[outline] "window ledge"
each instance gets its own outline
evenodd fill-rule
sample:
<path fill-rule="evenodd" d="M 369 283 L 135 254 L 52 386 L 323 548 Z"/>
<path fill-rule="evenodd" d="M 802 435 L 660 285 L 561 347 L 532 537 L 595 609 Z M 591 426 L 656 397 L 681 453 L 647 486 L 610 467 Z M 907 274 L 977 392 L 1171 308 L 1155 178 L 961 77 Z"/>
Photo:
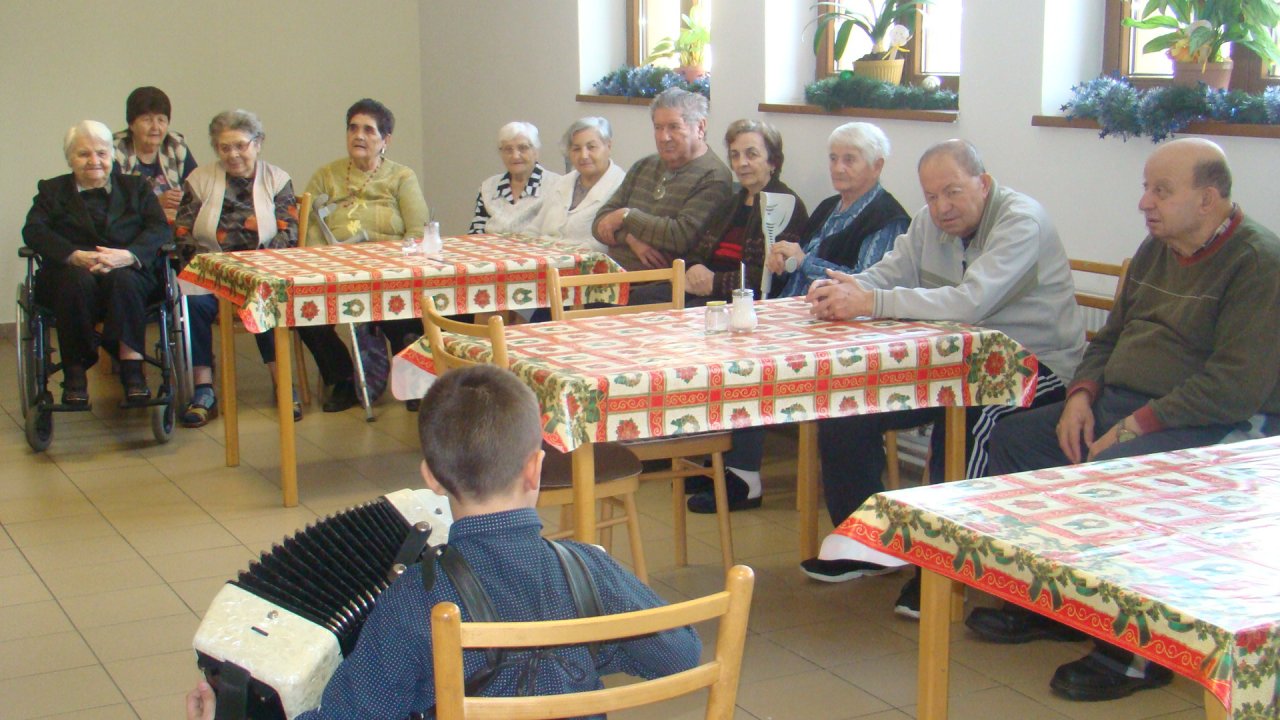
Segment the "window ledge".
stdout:
<path fill-rule="evenodd" d="M 652 98 L 588 94 L 578 94 L 576 97 L 576 102 L 618 105 L 649 106 L 652 102 Z"/>
<path fill-rule="evenodd" d="M 1176 134 L 1189 134 L 1280 139 L 1280 125 L 1240 124 L 1215 121 L 1200 121 L 1191 123 Z M 1101 131 L 1101 126 L 1097 121 L 1086 119 L 1069 119 L 1063 116 L 1032 115 L 1031 126 L 1038 127 L 1082 129 Z"/>
<path fill-rule="evenodd" d="M 759 103 L 758 108 L 759 112 L 849 117 L 901 120 L 942 123 L 955 123 L 958 118 L 958 111 L 863 108 L 844 108 L 833 110 L 827 110 L 817 105 L 805 104 L 785 104 Z"/>

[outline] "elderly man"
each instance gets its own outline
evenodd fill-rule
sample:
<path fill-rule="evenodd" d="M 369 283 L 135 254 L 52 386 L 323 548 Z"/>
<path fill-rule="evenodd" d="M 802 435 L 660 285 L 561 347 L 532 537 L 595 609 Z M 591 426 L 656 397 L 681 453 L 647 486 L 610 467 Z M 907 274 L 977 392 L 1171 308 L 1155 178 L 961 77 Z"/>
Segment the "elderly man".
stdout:
<path fill-rule="evenodd" d="M 1280 435 L 1280 374 L 1270 350 L 1280 345 L 1280 238 L 1250 219 L 1230 200 L 1231 176 L 1225 155 L 1217 145 L 1204 139 L 1181 139 L 1163 145 L 1150 156 L 1144 168 L 1144 190 L 1139 205 L 1149 234 L 1135 254 L 1118 303 L 1089 347 L 1063 402 L 1018 415 L 999 425 L 991 438 L 990 474 L 1001 474 L 1208 445 L 1221 441 L 1231 432 L 1249 425 L 1267 435 Z M 1105 700 L 1170 683 L 1172 672 L 1109 645 L 1100 644 L 1089 656 L 1058 668 L 1050 687 L 1073 700 Z M 975 609 L 966 623 L 983 638 L 1004 643 L 1071 638 L 1070 631 L 1039 615 L 1020 610 Z"/>
<path fill-rule="evenodd" d="M 683 257 L 693 246 L 701 229 L 714 209 L 729 198 L 731 191 L 729 169 L 709 148 L 705 140 L 708 104 L 706 97 L 672 87 L 658 95 L 650 106 L 657 153 L 642 159 L 631 167 L 619 188 L 598 212 L 593 225 L 593 236 L 609 247 L 609 254 L 627 270 L 670 266 L 673 259 Z"/>
<path fill-rule="evenodd" d="M 828 270 L 829 279 L 815 281 L 807 296 L 815 317 L 838 320 L 866 317 L 958 321 L 999 330 L 1035 353 L 1041 364 L 1035 404 L 1062 400 L 1065 380 L 1071 378 L 1084 350 L 1084 329 L 1075 301 L 1069 262 L 1054 227 L 1043 208 L 1034 199 L 998 184 L 984 169 L 976 147 L 964 140 L 949 140 L 928 148 L 918 163 L 918 176 L 928 206 L 915 214 L 908 229 L 881 261 L 856 276 Z M 943 478 L 944 434 L 941 409 L 930 409 L 828 419 L 818 425 L 825 496 L 832 522 L 837 525 L 873 494 L 883 490 L 880 477 L 886 465 L 882 432 L 934 422 L 930 476 L 936 480 Z M 812 578 L 832 582 L 892 571 L 904 563 L 835 534 L 825 540 L 819 557 L 803 562 L 802 569 Z M 969 457 L 966 476 L 984 475 L 986 441 L 996 421 L 1016 408 L 993 406 L 969 409 L 967 421 Z M 915 579 L 905 587 L 894 608 L 901 614 L 918 618 L 919 588 Z"/>

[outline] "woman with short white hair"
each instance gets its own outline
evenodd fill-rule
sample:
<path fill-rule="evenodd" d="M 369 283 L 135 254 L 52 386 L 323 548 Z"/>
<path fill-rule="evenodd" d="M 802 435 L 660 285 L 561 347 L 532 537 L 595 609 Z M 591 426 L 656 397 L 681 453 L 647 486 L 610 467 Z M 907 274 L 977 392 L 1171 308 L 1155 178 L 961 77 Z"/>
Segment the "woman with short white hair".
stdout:
<path fill-rule="evenodd" d="M 568 240 L 592 251 L 607 252 L 608 247 L 593 238 L 591 227 L 595 215 L 622 182 L 626 172 L 611 160 L 612 131 L 609 122 L 604 117 L 584 117 L 574 122 L 562 137 L 562 150 L 573 169 L 567 174 L 544 184 L 544 197 L 541 211 L 529 230 L 539 236 Z"/>
<path fill-rule="evenodd" d="M 474 216 L 468 234 L 497 233 L 514 233 L 531 231 L 542 205 L 542 185 L 561 176 L 547 170 L 538 162 L 540 143 L 538 129 L 530 123 L 517 121 L 504 125 L 498 132 L 498 150 L 507 172 L 492 176 L 482 182 L 476 200 Z"/>
<path fill-rule="evenodd" d="M 89 404 L 86 370 L 96 363 L 100 345 L 120 360 L 120 376 L 126 403 L 143 403 L 151 398 L 144 374 L 141 350 L 145 347 L 145 308 L 147 299 L 159 286 L 156 270 L 161 246 L 171 238 L 170 228 L 160 204 L 145 178 L 113 172 L 113 135 L 107 126 L 97 121 L 82 121 L 67 131 L 62 148 L 72 173 L 41 181 L 23 229 L 24 242 L 40 254 L 42 265 L 35 278 L 35 301 L 53 310 L 63 370 L 63 405 L 85 407 Z M 96 322 L 103 322 L 101 335 L 94 331 Z"/>

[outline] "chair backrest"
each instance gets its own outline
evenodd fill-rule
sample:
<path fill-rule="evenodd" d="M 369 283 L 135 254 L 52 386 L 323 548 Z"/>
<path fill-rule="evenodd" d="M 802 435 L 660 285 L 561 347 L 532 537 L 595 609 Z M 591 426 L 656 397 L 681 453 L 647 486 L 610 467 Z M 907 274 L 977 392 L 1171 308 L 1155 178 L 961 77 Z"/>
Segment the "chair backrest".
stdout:
<path fill-rule="evenodd" d="M 1102 320 L 1091 322 L 1086 318 L 1086 328 L 1101 327 L 1107 314 L 1112 310 L 1122 291 L 1131 259 L 1126 258 L 1121 264 L 1115 264 L 1084 260 L 1070 259 L 1070 267 L 1072 271 L 1083 274 L 1114 278 L 1114 291 L 1110 296 L 1096 292 L 1080 291 L 1075 292 L 1076 303 L 1081 307 L 1102 311 Z M 1096 332 L 1092 329 L 1086 329 L 1086 339 L 1092 340 Z"/>
<path fill-rule="evenodd" d="M 675 259 L 671 268 L 652 270 L 561 276 L 557 268 L 548 268 L 547 274 L 548 296 L 553 321 L 595 316 L 624 314 L 651 310 L 684 309 L 684 260 Z M 617 306 L 584 309 L 576 305 L 572 310 L 563 307 L 564 290 L 581 287 L 584 295 L 590 287 L 630 284 L 643 282 L 666 282 L 671 284 L 672 300 L 667 302 L 628 306 Z M 555 300 L 561 298 L 560 303 Z"/>
<path fill-rule="evenodd" d="M 311 192 L 304 192 L 296 196 L 298 219 L 298 238 L 297 243 L 298 247 L 304 246 L 306 242 L 306 235 L 309 228 L 313 198 Z"/>
<path fill-rule="evenodd" d="M 464 367 L 485 364 L 480 361 L 450 352 L 445 346 L 443 333 L 449 333 L 487 340 L 490 344 L 493 353 L 488 363 L 505 369 L 509 367 L 505 338 L 505 325 L 501 315 L 494 314 L 485 325 L 463 322 L 446 318 L 435 309 L 430 293 L 424 292 L 420 299 L 423 311 L 422 318 L 432 357 L 441 372 Z"/>
<path fill-rule="evenodd" d="M 649 704 L 709 688 L 706 719 L 733 717 L 754 580 L 753 570 L 740 564 L 728 571 L 725 590 L 698 599 L 642 611 L 571 620 L 518 623 L 462 623 L 460 609 L 453 603 L 439 603 L 432 610 L 432 627 L 437 719 L 445 720 L 490 718 L 496 720 L 531 720 L 571 717 L 609 712 Z M 614 641 L 681 627 L 719 617 L 719 626 L 714 658 L 687 671 L 652 680 L 595 691 L 531 697 L 465 697 L 462 652 L 464 648 L 516 648 L 560 646 Z"/>

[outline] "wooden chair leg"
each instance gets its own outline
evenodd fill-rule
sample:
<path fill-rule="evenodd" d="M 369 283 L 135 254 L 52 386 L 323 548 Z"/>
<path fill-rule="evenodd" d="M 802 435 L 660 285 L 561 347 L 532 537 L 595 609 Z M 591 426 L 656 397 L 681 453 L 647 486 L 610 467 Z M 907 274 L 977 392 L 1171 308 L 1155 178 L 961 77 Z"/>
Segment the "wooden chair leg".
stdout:
<path fill-rule="evenodd" d="M 716 511 L 720 540 L 723 567 L 727 572 L 733 565 L 732 534 L 726 484 L 723 453 L 717 452 L 712 454 L 712 462 L 714 491 L 716 502 Z"/>
<path fill-rule="evenodd" d="M 608 499 L 604 499 L 599 502 L 598 516 L 599 520 L 597 527 L 598 541 L 609 555 L 613 555 L 613 529 L 612 525 L 605 526 L 601 527 L 604 523 L 613 518 L 613 503 Z"/>
<path fill-rule="evenodd" d="M 897 438 L 897 431 L 889 430 L 884 433 L 884 443 L 886 458 L 887 476 L 885 484 L 886 490 L 897 490 L 900 486 L 900 469 Z"/>
<path fill-rule="evenodd" d="M 643 583 L 648 584 L 647 565 L 645 560 L 640 530 L 638 512 L 634 493 L 627 493 L 621 497 L 627 519 L 628 538 L 633 564 L 633 570 L 635 574 Z"/>
<path fill-rule="evenodd" d="M 675 563 L 677 567 L 683 567 L 688 565 L 687 536 L 685 478 L 677 477 L 672 479 L 672 502 Z M 673 459 L 671 464 L 672 470 L 679 470 L 679 459 Z"/>

